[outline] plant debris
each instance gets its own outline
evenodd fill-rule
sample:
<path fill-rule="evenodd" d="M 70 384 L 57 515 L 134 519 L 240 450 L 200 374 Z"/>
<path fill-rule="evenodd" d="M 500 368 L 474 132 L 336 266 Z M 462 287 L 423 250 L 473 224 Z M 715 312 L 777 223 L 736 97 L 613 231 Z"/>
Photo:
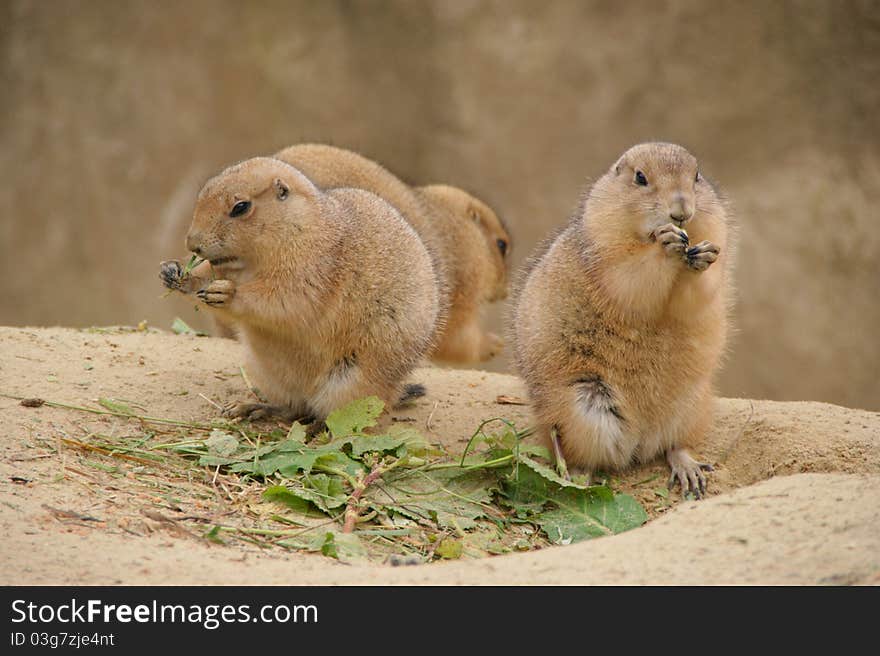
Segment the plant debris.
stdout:
<path fill-rule="evenodd" d="M 198 331 L 192 328 L 184 321 L 181 318 L 177 317 L 173 321 L 171 327 L 172 332 L 179 335 L 184 334 L 199 336 L 206 336 L 209 334 L 202 331 Z"/>
<path fill-rule="evenodd" d="M 520 397 L 508 395 L 498 395 L 495 401 L 497 404 L 508 405 L 518 405 L 525 406 L 530 404 L 527 400 Z"/>
<path fill-rule="evenodd" d="M 60 438 L 60 442 L 98 455 L 124 459 L 133 466 L 144 465 L 191 478 L 200 469 L 208 485 L 225 490 L 236 507 L 230 519 L 196 518 L 209 526 L 193 533 L 181 523 L 195 518 L 145 515 L 180 534 L 221 544 L 238 539 L 256 544 L 317 553 L 346 562 L 364 561 L 406 563 L 481 557 L 578 541 L 633 529 L 648 520 L 644 508 L 631 496 L 615 492 L 606 485 L 584 485 L 560 476 L 549 462 L 547 449 L 524 441 L 532 432 L 501 418 L 487 419 L 476 429 L 463 453 L 451 454 L 431 443 L 413 426 L 392 423 L 386 430 L 374 429 L 384 408 L 380 399 L 368 396 L 328 415 L 325 430 L 309 440 L 305 426 L 295 421 L 289 428 L 258 431 L 251 424 L 220 421 L 198 423 L 148 416 L 134 402 L 99 398 L 100 409 L 46 402 L 50 406 L 109 415 L 137 424 L 147 435 L 128 439 L 92 434 L 79 440 Z"/>

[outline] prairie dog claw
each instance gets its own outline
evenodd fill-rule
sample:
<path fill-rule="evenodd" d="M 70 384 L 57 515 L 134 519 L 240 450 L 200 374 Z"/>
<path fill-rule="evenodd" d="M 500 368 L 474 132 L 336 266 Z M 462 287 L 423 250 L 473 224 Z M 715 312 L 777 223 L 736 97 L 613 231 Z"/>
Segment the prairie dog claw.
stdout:
<path fill-rule="evenodd" d="M 671 449 L 667 454 L 667 460 L 671 469 L 671 475 L 668 482 L 668 489 L 673 489 L 677 481 L 680 485 L 683 497 L 692 491 L 697 501 L 705 496 L 707 481 L 704 472 L 715 471 L 711 464 L 696 461 L 685 449 Z"/>

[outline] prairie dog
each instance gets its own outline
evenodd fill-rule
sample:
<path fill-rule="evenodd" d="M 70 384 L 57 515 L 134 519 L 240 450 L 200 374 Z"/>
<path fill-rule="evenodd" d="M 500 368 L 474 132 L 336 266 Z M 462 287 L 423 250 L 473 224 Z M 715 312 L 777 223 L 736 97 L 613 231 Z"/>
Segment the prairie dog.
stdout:
<path fill-rule="evenodd" d="M 451 283 L 450 290 L 451 298 L 446 330 L 440 334 L 433 356 L 436 360 L 454 362 L 476 362 L 488 360 L 503 349 L 503 341 L 501 337 L 483 329 L 481 325 L 481 312 L 486 304 L 506 299 L 508 292 L 508 273 L 509 253 L 512 246 L 509 232 L 492 208 L 462 189 L 447 185 L 434 184 L 415 188 L 416 193 L 422 197 L 429 206 L 444 217 L 443 246 L 455 255 L 449 258 Z"/>
<path fill-rule="evenodd" d="M 707 464 L 698 462 L 687 452 L 707 433 L 713 414 L 712 378 L 724 354 L 731 297 L 731 229 L 725 208 L 712 185 L 701 176 L 696 159 L 680 145 L 648 142 L 629 149 L 590 189 L 569 225 L 537 253 L 526 268 L 514 309 L 512 327 L 517 367 L 527 384 L 540 433 L 559 459 L 591 472 L 598 468 L 620 469 L 665 453 L 672 472 L 670 486 L 679 481 L 683 494 L 691 490 L 698 499 L 705 493 Z"/>
<path fill-rule="evenodd" d="M 206 183 L 199 194 L 186 246 L 210 262 L 215 280 L 191 274 L 183 278 L 179 263 L 163 262 L 160 274 L 167 287 L 194 294 L 226 323 L 234 324 L 244 345 L 247 371 L 270 404 L 240 404 L 230 409 L 232 415 L 254 418 L 273 413 L 290 420 L 308 416 L 322 421 L 330 411 L 358 398 L 376 394 L 390 408 L 407 392 L 414 395 L 424 391 L 409 385 L 405 390 L 403 381 L 430 347 L 438 314 L 438 287 L 428 253 L 417 234 L 388 203 L 372 193 L 358 189 L 319 190 L 306 176 L 290 165 L 274 158 L 254 158 L 229 168 Z"/>
<path fill-rule="evenodd" d="M 273 156 L 297 167 L 320 188 L 355 187 L 373 192 L 394 206 L 418 233 L 430 254 L 439 283 L 440 311 L 434 345 L 428 356 L 435 361 L 470 362 L 489 360 L 503 348 L 503 341 L 499 336 L 486 332 L 480 324 L 480 308 L 485 303 L 500 299 L 506 294 L 507 274 L 507 255 L 510 245 L 510 236 L 494 212 L 486 204 L 460 189 L 444 186 L 412 188 L 376 162 L 351 151 L 321 144 L 301 144 L 286 148 Z"/>

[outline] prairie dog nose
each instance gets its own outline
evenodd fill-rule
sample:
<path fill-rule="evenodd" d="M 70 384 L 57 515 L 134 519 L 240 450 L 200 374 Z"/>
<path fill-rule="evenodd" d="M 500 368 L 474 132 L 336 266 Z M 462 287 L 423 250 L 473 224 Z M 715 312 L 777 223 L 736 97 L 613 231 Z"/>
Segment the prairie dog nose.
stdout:
<path fill-rule="evenodd" d="M 681 193 L 675 193 L 672 198 L 669 207 L 669 215 L 672 220 L 679 223 L 683 223 L 692 218 L 694 211 L 692 203 Z"/>
<path fill-rule="evenodd" d="M 198 255 L 202 255 L 201 240 L 201 234 L 191 232 L 187 234 L 186 241 L 186 246 L 188 250 Z"/>

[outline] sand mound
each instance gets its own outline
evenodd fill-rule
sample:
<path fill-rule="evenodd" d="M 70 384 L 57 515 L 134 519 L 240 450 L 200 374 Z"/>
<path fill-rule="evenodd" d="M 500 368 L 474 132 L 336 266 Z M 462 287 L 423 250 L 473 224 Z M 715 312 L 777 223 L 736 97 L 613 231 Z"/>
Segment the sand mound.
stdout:
<path fill-rule="evenodd" d="M 615 486 L 639 497 L 653 518 L 645 527 L 617 536 L 535 552 L 477 560 L 396 568 L 382 565 L 342 566 L 324 557 L 237 546 L 212 546 L 161 518 L 185 510 L 212 516 L 236 511 L 219 500 L 193 508 L 158 472 L 135 475 L 120 464 L 112 477 L 83 465 L 76 449 L 58 448 L 60 438 L 77 439 L 90 432 L 119 430 L 119 421 L 50 407 L 28 408 L 9 398 L 0 398 L 4 440 L 0 444 L 0 525 L 5 536 L 0 551 L 5 563 L 0 584 L 367 583 L 501 584 L 506 583 L 661 583 L 880 583 L 880 414 L 825 404 L 719 399 L 714 429 L 699 453 L 718 469 L 710 482 L 710 498 L 697 504 L 655 494 L 667 475 L 663 462 L 647 464 L 614 479 Z M 243 397 L 246 391 L 238 369 L 239 346 L 231 341 L 151 331 L 0 328 L 0 392 L 10 396 L 37 397 L 78 406 L 106 395 L 135 402 L 155 416 L 204 421 L 217 413 L 212 405 Z M 498 396 L 524 397 L 522 385 L 516 378 L 502 374 L 428 368 L 417 371 L 416 378 L 428 386 L 429 394 L 412 407 L 393 413 L 386 421 L 411 421 L 433 440 L 461 448 L 481 420 L 500 415 L 524 427 L 529 424 L 528 406 L 497 404 Z"/>

